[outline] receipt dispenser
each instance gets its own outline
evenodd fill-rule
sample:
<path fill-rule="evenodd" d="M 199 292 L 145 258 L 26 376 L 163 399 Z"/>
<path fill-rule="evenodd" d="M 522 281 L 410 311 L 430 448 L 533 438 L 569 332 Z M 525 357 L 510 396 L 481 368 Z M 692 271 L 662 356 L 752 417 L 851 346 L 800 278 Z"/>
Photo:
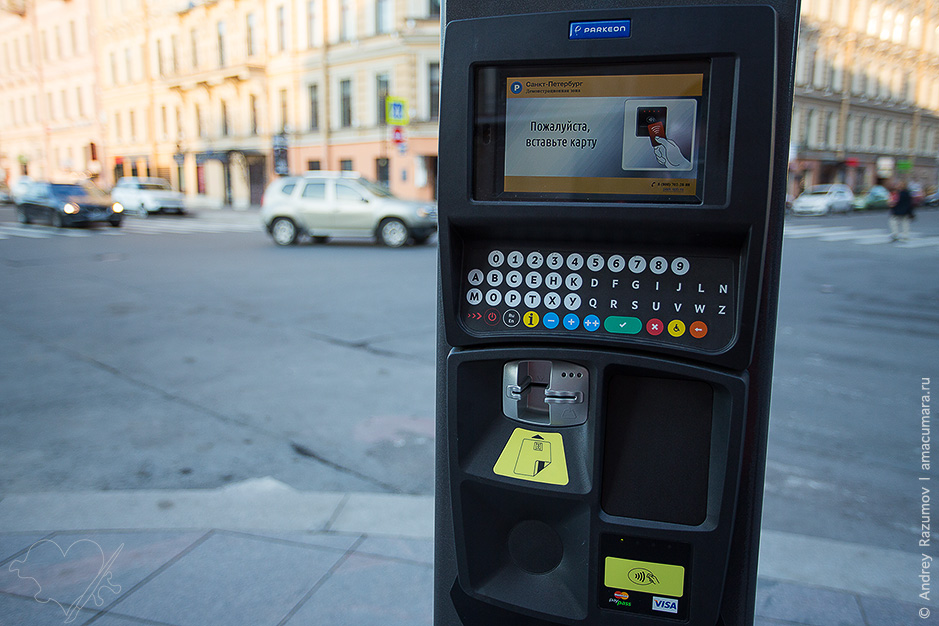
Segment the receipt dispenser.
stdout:
<path fill-rule="evenodd" d="M 797 11 L 794 2 L 644 7 L 598 2 L 596 10 L 574 11 L 558 0 L 483 2 L 445 4 L 439 172 L 440 283 L 438 349 L 435 625 L 752 625 L 784 202 Z"/>

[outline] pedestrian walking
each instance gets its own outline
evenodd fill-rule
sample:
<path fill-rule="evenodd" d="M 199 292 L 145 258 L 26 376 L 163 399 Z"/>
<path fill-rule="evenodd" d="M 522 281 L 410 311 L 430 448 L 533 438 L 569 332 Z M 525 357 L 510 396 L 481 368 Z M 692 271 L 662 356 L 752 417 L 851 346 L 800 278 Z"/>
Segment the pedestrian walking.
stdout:
<path fill-rule="evenodd" d="M 904 182 L 901 187 L 897 195 L 895 202 L 891 203 L 889 220 L 891 235 L 891 241 L 905 241 L 909 239 L 910 231 L 910 224 L 913 219 L 913 204 L 912 195 L 909 190 L 908 184 Z"/>

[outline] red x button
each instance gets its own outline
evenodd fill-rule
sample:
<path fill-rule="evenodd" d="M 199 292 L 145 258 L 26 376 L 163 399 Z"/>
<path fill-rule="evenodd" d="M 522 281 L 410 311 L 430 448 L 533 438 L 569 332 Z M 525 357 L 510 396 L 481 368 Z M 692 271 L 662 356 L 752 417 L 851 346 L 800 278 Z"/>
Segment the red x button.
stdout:
<path fill-rule="evenodd" d="M 656 336 L 662 333 L 664 329 L 664 323 L 660 319 L 656 318 L 652 318 L 647 322 L 646 327 L 647 332 L 651 335 Z"/>

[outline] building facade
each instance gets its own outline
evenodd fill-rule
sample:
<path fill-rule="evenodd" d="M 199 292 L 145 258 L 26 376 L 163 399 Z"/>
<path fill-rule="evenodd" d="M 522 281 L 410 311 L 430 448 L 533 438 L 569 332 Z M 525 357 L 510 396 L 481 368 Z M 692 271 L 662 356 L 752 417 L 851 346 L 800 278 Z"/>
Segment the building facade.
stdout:
<path fill-rule="evenodd" d="M 939 5 L 929 0 L 803 0 L 790 150 L 789 192 L 794 195 L 812 184 L 843 182 L 860 192 L 880 182 L 916 181 L 929 190 L 937 186 L 939 150 Z"/>
<path fill-rule="evenodd" d="M 354 170 L 385 184 L 402 198 L 429 199 L 435 197 L 437 99 L 439 88 L 439 3 L 428 0 L 217 0 L 184 3 L 153 0 L 96 0 L 100 13 L 103 116 L 110 148 L 105 173 L 110 180 L 134 174 L 166 177 L 186 193 L 237 206 L 259 203 L 265 186 L 273 175 L 317 169 Z M 385 121 L 385 99 L 389 96 L 406 100 L 410 116 L 402 144 L 393 142 L 394 128 Z M 275 161 L 275 145 L 285 147 L 286 163 Z"/>
<path fill-rule="evenodd" d="M 98 115 L 101 107 L 96 64 L 96 19 L 92 0 L 0 0 L 0 141 L 0 179 L 11 180 L 23 175 L 39 178 L 74 179 L 98 176 L 101 171 L 104 145 L 101 120 Z"/>

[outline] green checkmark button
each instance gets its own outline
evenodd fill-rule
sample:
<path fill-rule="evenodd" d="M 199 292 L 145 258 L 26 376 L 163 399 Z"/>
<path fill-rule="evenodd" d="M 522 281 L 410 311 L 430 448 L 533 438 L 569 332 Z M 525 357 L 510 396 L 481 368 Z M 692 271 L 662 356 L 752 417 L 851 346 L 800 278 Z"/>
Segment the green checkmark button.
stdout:
<path fill-rule="evenodd" d="M 607 332 L 621 334 L 638 334 L 642 328 L 642 323 L 639 318 L 634 317 L 616 316 L 608 316 L 604 322 L 604 327 Z"/>

